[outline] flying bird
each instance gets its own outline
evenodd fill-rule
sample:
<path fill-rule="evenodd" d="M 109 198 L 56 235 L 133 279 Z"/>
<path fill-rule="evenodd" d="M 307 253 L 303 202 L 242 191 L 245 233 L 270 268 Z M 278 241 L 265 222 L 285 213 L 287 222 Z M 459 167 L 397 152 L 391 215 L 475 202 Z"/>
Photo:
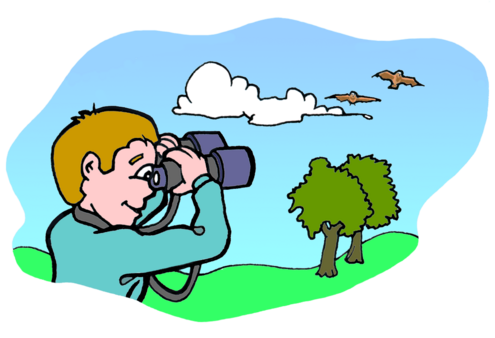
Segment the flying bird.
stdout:
<path fill-rule="evenodd" d="M 413 77 L 408 77 L 404 76 L 404 74 L 402 70 L 397 70 L 394 74 L 387 70 L 378 73 L 372 76 L 373 77 L 379 77 L 383 80 L 391 81 L 391 85 L 387 88 L 389 89 L 393 89 L 397 90 L 400 85 L 402 84 L 406 85 L 410 85 L 411 87 L 418 86 L 424 86 L 424 85 L 420 83 Z"/>
<path fill-rule="evenodd" d="M 335 98 L 341 102 L 348 101 L 350 105 L 354 104 L 355 105 L 357 101 L 358 102 L 371 102 L 376 101 L 381 102 L 381 100 L 377 98 L 371 97 L 362 96 L 358 95 L 358 93 L 354 91 L 351 91 L 350 94 L 337 94 L 326 97 L 325 99 L 330 99 Z"/>

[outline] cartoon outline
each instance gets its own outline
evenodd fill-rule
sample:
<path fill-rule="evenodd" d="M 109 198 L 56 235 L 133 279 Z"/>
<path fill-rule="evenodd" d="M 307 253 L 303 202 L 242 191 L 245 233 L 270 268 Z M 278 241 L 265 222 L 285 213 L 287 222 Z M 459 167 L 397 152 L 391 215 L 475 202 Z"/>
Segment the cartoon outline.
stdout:
<path fill-rule="evenodd" d="M 331 108 L 340 108 L 342 110 L 342 112 L 344 112 L 344 114 L 341 115 L 333 115 L 333 114 L 328 114 L 328 115 L 332 115 L 332 116 L 350 116 L 350 115 L 363 115 L 363 114 L 346 114 L 341 107 L 331 107 Z M 301 116 L 301 121 L 291 121 L 291 122 L 302 122 L 302 116 Z M 293 89 L 299 90 L 297 88 L 292 88 Z M 397 88 L 391 88 L 391 89 L 397 89 Z M 151 217 L 148 217 L 148 221 Z M 277 98 L 278 100 L 281 100 L 281 99 L 279 99 L 278 97 Z M 286 93 L 286 98 L 287 98 L 287 93 Z M 303 96 L 306 97 L 307 95 Z M 259 98 L 259 95 L 258 95 L 258 98 Z M 379 100 L 380 102 L 381 100 Z M 324 113 L 323 115 L 325 115 Z M 209 116 L 208 118 L 210 118 Z M 57 186 L 57 188 L 59 187 Z M 186 267 L 185 265 L 184 267 Z M 398 87 L 398 85 L 397 86 Z M 188 227 L 186 226 L 186 227 Z"/>

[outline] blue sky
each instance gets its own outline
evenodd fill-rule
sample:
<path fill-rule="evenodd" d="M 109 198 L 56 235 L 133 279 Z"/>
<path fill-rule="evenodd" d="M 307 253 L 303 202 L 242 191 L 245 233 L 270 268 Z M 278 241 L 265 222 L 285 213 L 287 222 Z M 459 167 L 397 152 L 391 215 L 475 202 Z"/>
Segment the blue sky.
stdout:
<path fill-rule="evenodd" d="M 180 136 L 191 130 L 220 130 L 230 145 L 250 146 L 256 157 L 257 171 L 253 187 L 225 192 L 227 211 L 232 230 L 231 247 L 224 257 L 203 267 L 202 273 L 229 264 L 256 263 L 292 267 L 307 267 L 319 264 L 323 242 L 321 234 L 311 241 L 294 214 L 289 214 L 290 201 L 286 196 L 302 179 L 312 158 L 324 156 L 337 166 L 344 161 L 348 153 L 373 154 L 392 163 L 392 174 L 402 209 L 399 219 L 380 231 L 365 230 L 364 239 L 386 231 L 401 231 L 417 234 L 416 224 L 420 209 L 427 199 L 460 170 L 473 154 L 479 142 L 486 119 L 488 103 L 488 81 L 484 67 L 474 56 L 460 46 L 443 40 L 425 39 L 382 42 L 357 39 L 291 20 L 273 19 L 252 24 L 227 32 L 210 36 L 189 36 L 160 32 L 136 32 L 124 34 L 103 42 L 88 52 L 73 68 L 48 104 L 17 138 L 8 154 L 7 169 L 12 186 L 24 209 L 26 221 L 13 240 L 13 247 L 30 245 L 46 251 L 45 232 L 52 219 L 68 208 L 57 193 L 50 166 L 50 149 L 55 138 L 79 110 L 110 105 L 122 106 L 145 112 L 154 118 L 161 132 L 172 132 Z M 261 97 L 284 97 L 287 89 L 293 87 L 316 96 L 319 105 L 341 105 L 347 113 L 357 112 L 373 115 L 373 121 L 360 117 L 305 117 L 303 122 L 264 127 L 249 125 L 246 118 L 213 120 L 201 117 L 172 114 L 179 95 L 184 95 L 186 81 L 194 70 L 208 60 L 223 64 L 233 76 L 243 76 L 259 87 Z M 401 87 L 397 90 L 386 89 L 389 83 L 370 76 L 385 69 L 404 70 L 405 75 L 415 76 L 425 87 Z M 379 103 L 357 104 L 353 106 L 323 97 L 352 91 L 382 99 Z M 175 223 L 190 223 L 193 209 L 191 201 L 184 197 Z M 341 239 L 339 253 L 347 251 L 349 240 Z"/>

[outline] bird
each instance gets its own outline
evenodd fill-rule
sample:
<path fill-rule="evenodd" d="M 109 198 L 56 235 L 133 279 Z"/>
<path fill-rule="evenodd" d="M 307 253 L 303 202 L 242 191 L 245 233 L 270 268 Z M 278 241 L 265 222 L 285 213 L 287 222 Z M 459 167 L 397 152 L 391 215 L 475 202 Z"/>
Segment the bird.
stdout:
<path fill-rule="evenodd" d="M 408 85 L 412 87 L 417 86 L 425 86 L 420 83 L 413 77 L 408 77 L 404 76 L 403 70 L 398 70 L 394 73 L 387 70 L 377 73 L 371 77 L 379 77 L 383 80 L 391 81 L 391 85 L 387 89 L 393 89 L 397 90 L 401 84 Z"/>
<path fill-rule="evenodd" d="M 326 97 L 325 99 L 330 99 L 335 98 L 339 100 L 341 102 L 348 101 L 350 105 L 354 104 L 355 105 L 357 101 L 358 102 L 371 102 L 376 101 L 381 102 L 381 100 L 377 98 L 371 97 L 362 96 L 358 95 L 358 93 L 354 91 L 352 91 L 348 94 L 337 94 Z"/>

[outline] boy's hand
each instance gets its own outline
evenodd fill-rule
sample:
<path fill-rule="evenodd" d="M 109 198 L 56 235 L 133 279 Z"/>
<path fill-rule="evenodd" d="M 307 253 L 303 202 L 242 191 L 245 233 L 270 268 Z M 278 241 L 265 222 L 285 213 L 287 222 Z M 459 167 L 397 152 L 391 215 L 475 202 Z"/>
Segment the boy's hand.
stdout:
<path fill-rule="evenodd" d="M 188 148 L 184 147 L 179 147 L 181 148 L 174 149 L 170 151 L 166 154 L 166 158 L 172 159 L 181 166 L 182 175 L 184 180 L 184 182 L 173 190 L 173 193 L 180 195 L 185 194 L 192 191 L 192 184 L 199 176 L 203 175 L 208 174 L 207 169 L 206 163 L 204 158 L 198 155 L 192 150 Z"/>
<path fill-rule="evenodd" d="M 165 134 L 161 134 L 157 143 L 156 144 L 156 151 L 162 156 L 168 150 L 179 147 L 180 141 L 175 135 L 167 133 Z"/>

